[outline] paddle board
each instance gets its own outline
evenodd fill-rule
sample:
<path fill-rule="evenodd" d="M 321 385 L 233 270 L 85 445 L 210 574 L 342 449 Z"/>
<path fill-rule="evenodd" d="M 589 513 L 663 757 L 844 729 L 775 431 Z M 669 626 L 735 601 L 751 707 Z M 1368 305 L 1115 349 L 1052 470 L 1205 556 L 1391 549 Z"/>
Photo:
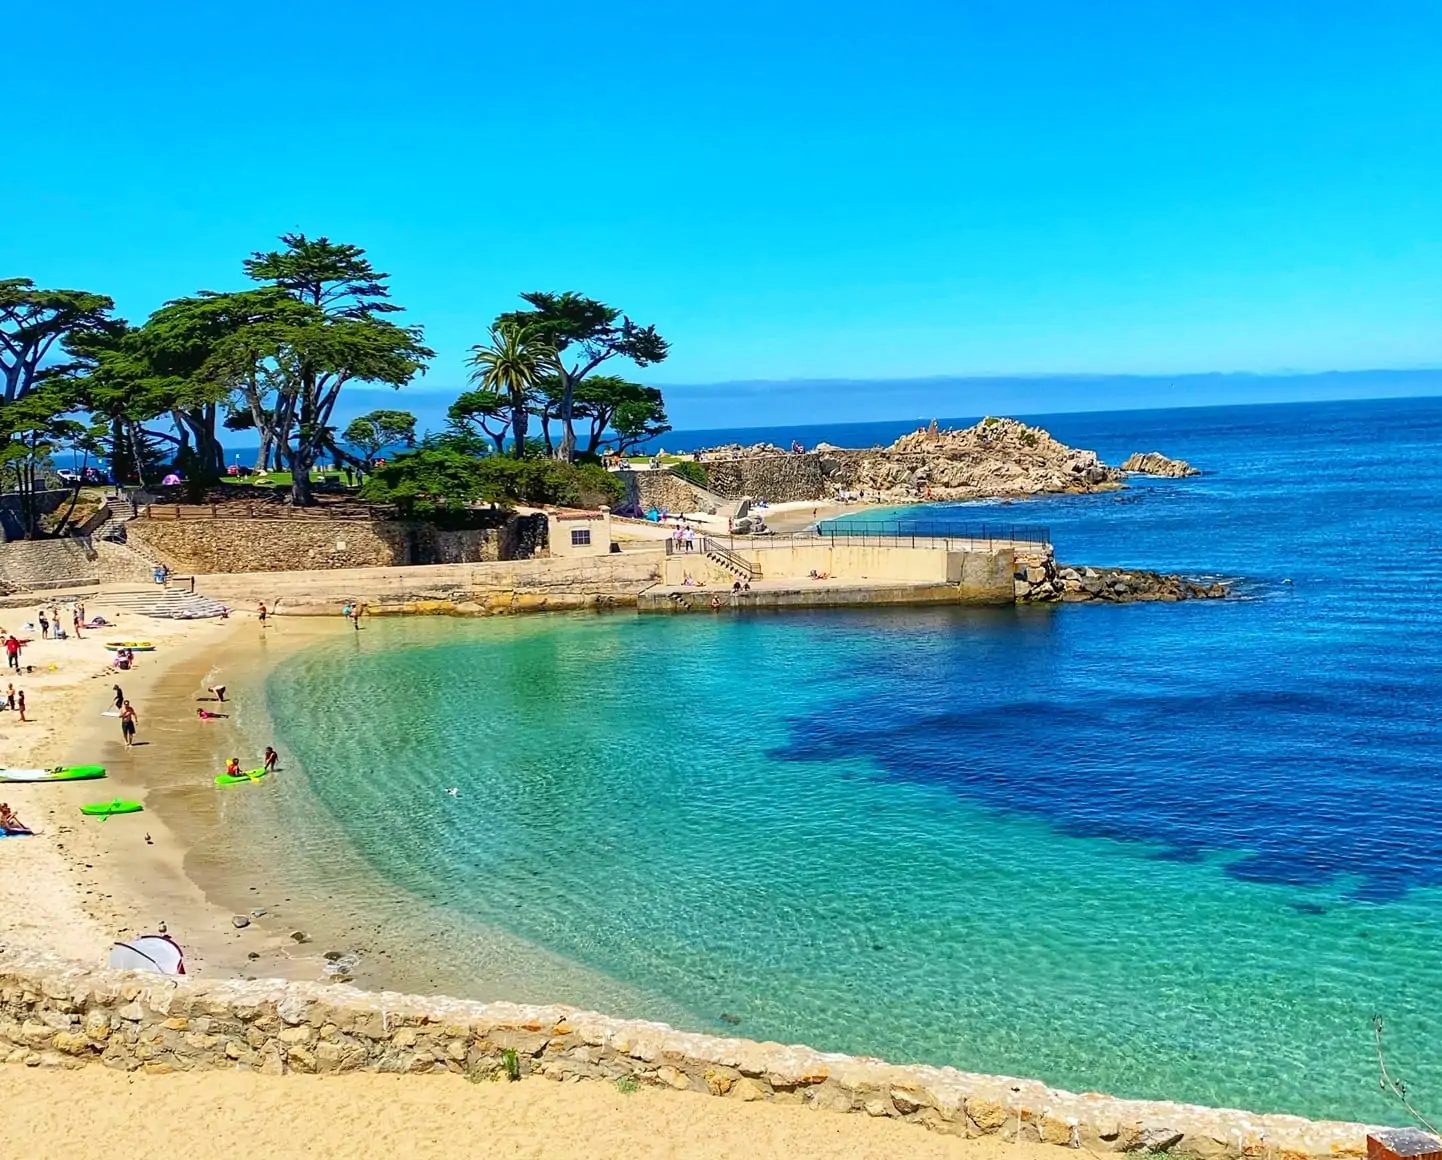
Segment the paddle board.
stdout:
<path fill-rule="evenodd" d="M 125 814 L 143 811 L 142 803 L 117 799 L 111 802 L 93 803 L 80 806 L 80 812 L 85 815 L 106 817 L 117 814 Z"/>
<path fill-rule="evenodd" d="M 85 766 L 55 767 L 48 769 L 26 769 L 0 768 L 0 782 L 50 782 L 100 779 L 106 776 L 105 767 L 96 765 Z"/>
<path fill-rule="evenodd" d="M 223 774 L 216 776 L 214 780 L 217 786 L 237 785 L 257 781 L 265 776 L 267 771 L 262 768 L 242 773 L 238 776 Z"/>

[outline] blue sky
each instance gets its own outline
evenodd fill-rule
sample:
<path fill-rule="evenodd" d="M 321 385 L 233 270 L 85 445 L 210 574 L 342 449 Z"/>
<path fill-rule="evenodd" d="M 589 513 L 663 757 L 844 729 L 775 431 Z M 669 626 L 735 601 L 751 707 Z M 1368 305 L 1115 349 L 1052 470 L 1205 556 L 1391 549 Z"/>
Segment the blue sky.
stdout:
<path fill-rule="evenodd" d="M 1442 8 L 1425 3 L 1051 2 L 698 4 L 325 4 L 252 0 L 242 5 L 72 3 L 9 12 L 7 78 L 30 118 L 0 200 L 0 273 L 105 291 L 135 320 L 176 294 L 240 285 L 240 258 L 292 228 L 365 245 L 439 354 L 424 385 L 439 390 L 462 382 L 464 352 L 523 288 L 576 289 L 611 301 L 672 339 L 673 358 L 639 377 L 661 385 L 1046 373 L 1125 374 L 1437 367 L 1442 361 L 1442 90 L 1435 82 Z M 726 403 L 766 408 L 756 391 L 676 392 L 678 427 Z M 843 419 L 889 416 L 886 390 L 860 393 Z M 808 406 L 837 395 L 818 386 Z"/>

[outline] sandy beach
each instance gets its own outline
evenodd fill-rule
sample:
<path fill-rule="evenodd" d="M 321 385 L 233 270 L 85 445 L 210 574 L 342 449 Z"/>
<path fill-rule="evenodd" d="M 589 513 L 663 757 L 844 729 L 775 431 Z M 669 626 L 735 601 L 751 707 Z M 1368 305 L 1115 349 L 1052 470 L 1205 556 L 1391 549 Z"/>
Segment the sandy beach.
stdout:
<path fill-rule="evenodd" d="M 475 1084 L 454 1076 L 410 1077 L 372 1074 L 273 1078 L 244 1072 L 134 1077 L 96 1067 L 70 1074 L 9 1067 L 0 1069 L 0 1103 L 7 1109 L 5 1133 L 0 1138 L 0 1160 L 32 1160 L 37 1154 L 91 1160 L 160 1151 L 194 1160 L 226 1160 L 249 1155 L 318 1160 L 449 1157 L 459 1154 L 568 1160 L 720 1160 L 742 1156 L 884 1160 L 902 1156 L 923 1160 L 1058 1160 L 1075 1152 L 1053 1146 L 940 1136 L 898 1121 L 814 1111 L 803 1107 L 725 1100 L 694 1093 L 619 1090 L 609 1083 L 557 1083 L 542 1079 Z"/>
<path fill-rule="evenodd" d="M 143 933 L 166 932 L 182 944 L 190 973 L 266 974 L 289 978 L 317 976 L 319 963 L 278 931 L 259 927 L 245 939 L 232 923 L 232 911 L 209 899 L 185 865 L 198 851 L 169 822 L 210 807 L 219 792 L 212 782 L 234 737 L 226 719 L 201 722 L 195 710 L 223 711 L 206 686 L 234 682 L 234 673 L 260 672 L 257 655 L 264 638 L 253 612 L 224 619 L 173 621 L 126 614 L 97 599 L 87 604 L 87 615 L 103 615 L 117 626 L 65 641 L 34 639 L 23 651 L 22 662 L 35 670 L 13 679 L 27 694 L 27 722 L 11 712 L 0 713 L 0 762 L 17 767 L 87 763 L 107 766 L 104 780 L 53 784 L 4 784 L 0 793 L 37 836 L 0 842 L 0 936 L 92 965 L 104 962 L 114 941 Z M 128 752 L 122 745 L 117 718 L 108 715 L 117 683 L 138 713 L 137 744 Z M 114 670 L 106 639 L 142 639 L 154 644 L 128 673 Z M 147 807 L 142 813 L 102 819 L 81 816 L 80 804 L 119 798 L 137 800 Z M 0 624 L 17 632 L 35 616 L 34 610 L 0 608 Z M 259 753 L 245 755 L 246 769 L 260 764 Z"/>

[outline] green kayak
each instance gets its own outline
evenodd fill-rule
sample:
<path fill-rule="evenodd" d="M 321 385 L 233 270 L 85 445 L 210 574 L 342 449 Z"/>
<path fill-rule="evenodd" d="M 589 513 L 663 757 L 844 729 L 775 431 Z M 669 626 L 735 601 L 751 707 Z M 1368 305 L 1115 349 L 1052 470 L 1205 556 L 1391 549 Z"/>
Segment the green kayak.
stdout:
<path fill-rule="evenodd" d="M 237 775 L 222 774 L 215 777 L 214 781 L 217 786 L 226 786 L 244 784 L 257 781 L 266 775 L 267 770 L 257 769 Z"/>
<path fill-rule="evenodd" d="M 106 777 L 105 767 L 97 765 L 85 765 L 83 766 L 64 766 L 45 769 L 24 769 L 0 767 L 0 782 L 42 782 L 88 780 Z"/>
<path fill-rule="evenodd" d="M 139 802 L 117 799 L 111 802 L 93 803 L 80 806 L 81 814 L 92 816 L 108 817 L 112 815 L 133 813 L 143 811 L 143 806 Z"/>

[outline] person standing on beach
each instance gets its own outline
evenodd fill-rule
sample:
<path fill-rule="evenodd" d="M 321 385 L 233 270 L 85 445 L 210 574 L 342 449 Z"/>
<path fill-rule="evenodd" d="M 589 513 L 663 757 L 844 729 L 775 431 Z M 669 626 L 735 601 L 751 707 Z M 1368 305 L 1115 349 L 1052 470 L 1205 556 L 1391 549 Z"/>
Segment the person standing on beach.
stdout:
<path fill-rule="evenodd" d="M 260 625 L 263 629 L 265 627 L 267 619 L 267 609 L 265 603 L 261 602 L 259 606 L 258 616 Z"/>
<path fill-rule="evenodd" d="M 272 747 L 268 746 L 265 748 L 263 767 L 267 774 L 274 772 L 278 763 L 278 754 Z"/>
<path fill-rule="evenodd" d="M 125 749 L 133 748 L 134 741 L 138 719 L 135 711 L 127 699 L 123 703 L 120 713 L 120 721 Z"/>
<path fill-rule="evenodd" d="M 362 610 L 362 604 L 356 603 L 351 607 L 350 617 L 354 631 L 358 631 L 360 626 L 360 621 Z"/>
<path fill-rule="evenodd" d="M 8 685 L 6 695 L 6 706 L 9 710 L 14 711 L 16 707 L 16 691 L 12 682 Z"/>
<path fill-rule="evenodd" d="M 8 667 L 18 672 L 20 668 L 19 659 L 21 646 L 17 638 L 12 634 L 5 641 Z"/>
<path fill-rule="evenodd" d="M 78 605 L 74 611 L 73 620 L 73 627 L 76 640 L 83 639 L 81 632 L 82 626 L 82 622 Z"/>
<path fill-rule="evenodd" d="M 19 719 L 22 723 L 27 721 L 26 714 L 26 700 L 24 691 L 22 690 L 17 693 L 17 706 L 19 714 Z"/>
<path fill-rule="evenodd" d="M 42 608 L 38 613 L 38 622 L 40 627 L 42 639 L 49 639 L 50 623 L 45 614 Z"/>
<path fill-rule="evenodd" d="M 114 707 L 117 711 L 122 709 L 125 703 L 122 688 L 117 684 L 113 685 L 114 699 Z"/>

